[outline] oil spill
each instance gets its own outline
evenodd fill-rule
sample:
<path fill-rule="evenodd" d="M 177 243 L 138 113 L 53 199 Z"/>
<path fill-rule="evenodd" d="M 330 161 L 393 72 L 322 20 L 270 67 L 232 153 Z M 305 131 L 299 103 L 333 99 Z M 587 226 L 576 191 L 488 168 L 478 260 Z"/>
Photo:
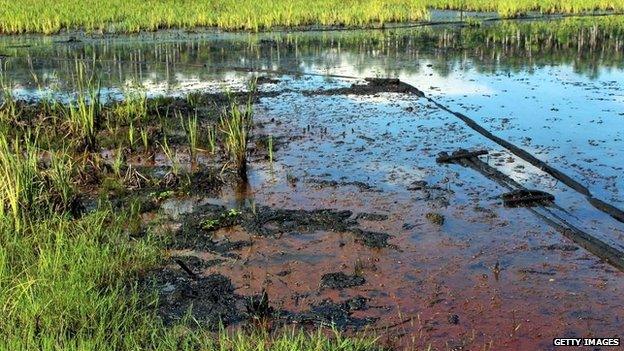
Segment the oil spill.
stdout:
<path fill-rule="evenodd" d="M 46 78 L 43 83 L 70 89 L 64 81 L 75 56 L 86 58 L 95 52 L 107 86 L 113 94 L 122 90 L 128 81 L 138 81 L 153 94 L 181 95 L 195 89 L 211 93 L 224 86 L 241 91 L 255 71 L 264 71 L 255 105 L 255 136 L 272 136 L 280 142 L 272 163 L 267 160 L 264 142 L 254 144 L 248 184 L 244 189 L 227 180 L 198 175 L 190 195 L 152 203 L 168 218 L 173 237 L 168 251 L 173 261 L 150 278 L 160 294 L 161 314 L 166 321 L 181 318 L 191 305 L 194 318 L 211 326 L 218 320 L 238 327 L 262 309 L 278 324 L 332 325 L 348 331 L 367 330 L 380 334 L 380 344 L 396 348 L 514 350 L 551 349 L 552 337 L 598 335 L 620 336 L 624 327 L 622 305 L 623 274 L 552 229 L 526 208 L 506 208 L 500 195 L 508 190 L 473 169 L 435 162 L 441 152 L 462 149 L 489 152 L 477 158 L 527 189 L 537 189 L 553 195 L 569 222 L 621 250 L 624 237 L 623 225 L 589 205 L 584 198 L 539 169 L 471 130 L 454 116 L 421 97 L 420 91 L 471 117 L 491 131 L 569 173 L 598 195 L 621 207 L 622 103 L 623 43 L 598 22 L 591 33 L 562 21 L 561 35 L 539 34 L 536 24 L 504 24 L 470 28 L 445 27 L 375 31 L 173 37 L 94 39 L 58 46 L 44 38 L 16 39 L 2 39 L 0 50 L 20 93 L 27 95 L 38 91 L 31 74 Z M 397 77 L 401 80 L 351 79 L 340 77 Z M 153 164 L 168 166 L 162 155 L 155 155 Z M 194 274 L 188 274 L 175 260 L 179 260 Z M 153 161 L 137 159 L 136 166 Z M 399 82 L 407 82 L 417 90 L 407 88 Z"/>

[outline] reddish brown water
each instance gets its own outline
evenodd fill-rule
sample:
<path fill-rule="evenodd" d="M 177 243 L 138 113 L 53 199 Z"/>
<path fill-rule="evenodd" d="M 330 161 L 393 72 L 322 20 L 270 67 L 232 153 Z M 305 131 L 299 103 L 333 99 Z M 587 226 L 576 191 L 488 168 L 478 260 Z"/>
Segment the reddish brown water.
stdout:
<path fill-rule="evenodd" d="M 361 228 L 391 234 L 393 248 L 371 249 L 355 241 L 352 234 L 321 231 L 309 234 L 288 233 L 278 238 L 252 237 L 239 227 L 220 230 L 215 238 L 234 240 L 252 239 L 253 245 L 237 252 L 242 257 L 208 269 L 205 273 L 219 272 L 230 277 L 240 294 L 253 295 L 266 287 L 272 306 L 290 311 L 303 311 L 327 298 L 337 302 L 359 295 L 369 299 L 368 310 L 354 312 L 353 316 L 378 318 L 367 330 L 379 335 L 382 344 L 402 349 L 473 350 L 551 350 L 554 337 L 618 337 L 624 326 L 624 312 L 621 295 L 624 288 L 624 275 L 567 239 L 523 208 L 505 208 L 497 197 L 505 190 L 474 172 L 457 166 L 443 166 L 435 163 L 436 153 L 464 145 L 488 147 L 496 155 L 484 160 L 535 187 L 550 184 L 548 188 L 571 211 L 569 216 L 587 229 L 612 238 L 622 238 L 622 227 L 607 216 L 592 209 L 578 195 L 553 181 L 546 175 L 483 140 L 447 115 L 417 99 L 391 93 L 383 98 L 332 97 L 304 113 L 294 103 L 288 107 L 299 114 L 299 123 L 283 123 L 291 116 L 279 108 L 292 101 L 283 98 L 262 101 L 256 120 L 267 123 L 256 132 L 286 137 L 287 141 L 276 153 L 276 162 L 272 165 L 263 160 L 253 165 L 251 184 L 246 195 L 257 204 L 280 208 L 309 210 L 327 208 L 388 215 L 388 219 L 380 221 L 358 220 Z M 365 285 L 341 290 L 321 289 L 319 285 L 323 274 L 333 272 L 352 274 L 356 271 L 366 279 Z M 315 179 L 340 179 L 370 182 L 373 188 L 368 190 L 352 185 L 320 186 Z M 410 181 L 427 179 L 429 190 L 408 190 Z M 441 213 L 445 219 L 442 225 L 432 223 L 425 217 L 430 212 Z M 207 259 L 216 258 L 214 253 L 186 252 Z M 388 136 L 388 124 L 397 119 L 399 125 Z M 416 106 L 413 113 L 405 112 L 406 105 Z M 415 143 L 414 150 L 408 152 L 405 144 Z M 581 220 L 576 217 L 582 213 L 592 214 Z M 304 132 L 308 123 L 315 126 Z"/>

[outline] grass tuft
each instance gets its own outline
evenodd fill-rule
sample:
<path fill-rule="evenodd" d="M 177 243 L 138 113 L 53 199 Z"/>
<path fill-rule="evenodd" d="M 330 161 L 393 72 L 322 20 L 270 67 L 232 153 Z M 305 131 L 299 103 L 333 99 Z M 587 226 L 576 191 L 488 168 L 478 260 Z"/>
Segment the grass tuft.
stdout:
<path fill-rule="evenodd" d="M 39 171 L 37 146 L 35 142 L 25 141 L 18 138 L 11 140 L 4 134 L 0 134 L 0 185 L 0 215 L 6 218 L 18 232 L 25 226 L 29 218 L 37 208 L 41 201 L 43 185 L 42 179 Z"/>
<path fill-rule="evenodd" d="M 74 78 L 76 86 L 76 97 L 75 101 L 69 104 L 69 108 L 66 111 L 66 117 L 70 125 L 71 129 L 82 141 L 85 149 L 92 150 L 95 148 L 100 114 L 101 110 L 100 101 L 100 82 L 94 74 L 87 76 L 86 65 L 76 61 L 76 74 Z"/>
<path fill-rule="evenodd" d="M 224 147 L 235 167 L 238 174 L 243 180 L 247 180 L 247 146 L 249 141 L 250 133 L 253 121 L 253 112 L 250 99 L 245 106 L 241 107 L 236 99 L 232 99 L 228 108 L 223 111 L 220 118 L 220 127 L 224 137 Z"/>

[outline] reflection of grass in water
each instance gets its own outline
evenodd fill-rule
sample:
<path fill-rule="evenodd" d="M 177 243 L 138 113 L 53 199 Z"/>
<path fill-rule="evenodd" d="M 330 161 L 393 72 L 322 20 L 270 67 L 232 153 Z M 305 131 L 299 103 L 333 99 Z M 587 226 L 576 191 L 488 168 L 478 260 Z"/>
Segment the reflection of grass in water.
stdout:
<path fill-rule="evenodd" d="M 177 1 L 167 0 L 156 2 L 112 0 L 102 1 L 61 0 L 53 2 L 38 0 L 15 1 L 0 0 L 0 8 L 5 9 L 0 15 L 0 32 L 9 33 L 40 32 L 48 34 L 55 33 L 64 28 L 83 28 L 89 31 L 135 32 L 142 30 L 153 30 L 176 27 L 189 28 L 201 26 L 251 30 L 269 29 L 275 26 L 296 26 L 312 24 L 358 26 L 425 19 L 428 15 L 428 8 L 458 9 L 499 12 L 502 16 L 512 17 L 527 11 L 535 11 L 547 13 L 576 13 L 597 10 L 624 10 L 624 3 L 616 0 L 419 0 L 356 0 L 350 1 L 316 0 L 312 3 L 302 0 L 257 1 L 253 0 L 223 0 Z"/>
<path fill-rule="evenodd" d="M 259 49 L 263 44 L 258 41 L 266 36 L 245 35 L 246 40 L 226 40 L 228 50 L 217 51 L 209 49 L 215 45 L 215 41 L 196 38 L 187 38 L 189 45 L 175 43 L 136 43 L 130 47 L 109 42 L 84 43 L 85 50 L 103 53 L 97 66 L 112 73 L 102 76 L 106 85 L 121 86 L 132 80 L 142 81 L 134 72 L 139 71 L 139 63 L 130 70 L 110 60 L 133 61 L 138 51 L 142 61 L 160 62 L 165 51 L 182 76 L 196 76 L 200 80 L 218 80 L 232 73 L 219 68 L 225 65 L 234 65 L 243 58 L 252 66 L 270 64 L 273 69 L 299 72 L 316 68 L 319 59 L 328 66 L 336 65 L 341 60 L 354 68 L 358 75 L 374 69 L 388 76 L 413 73 L 423 69 L 422 65 L 404 64 L 418 57 L 432 60 L 433 70 L 443 75 L 459 63 L 470 60 L 471 66 L 480 72 L 493 72 L 531 68 L 535 65 L 573 65 L 576 72 L 594 77 L 599 67 L 624 67 L 624 54 L 621 46 L 624 39 L 624 16 L 618 17 L 572 19 L 531 22 L 516 21 L 491 23 L 485 22 L 479 27 L 464 28 L 460 31 L 446 28 L 426 28 L 380 31 L 352 31 L 317 33 L 270 34 L 280 52 L 280 60 L 265 56 L 267 51 Z M 35 56 L 73 59 L 75 52 L 70 46 L 44 44 L 52 39 L 39 38 L 28 52 Z M 17 49 L 6 48 L 1 50 L 12 56 L 6 59 L 11 65 L 11 80 L 18 84 L 27 85 L 30 64 Z M 155 63 L 149 67 L 149 81 L 177 85 L 179 77 L 169 77 L 164 68 Z M 57 70 L 58 81 L 71 81 L 67 67 L 58 60 L 46 62 L 41 71 Z M 340 55 L 319 55 L 324 52 L 340 48 Z M 194 67 L 205 62 L 215 63 L 203 68 Z"/>

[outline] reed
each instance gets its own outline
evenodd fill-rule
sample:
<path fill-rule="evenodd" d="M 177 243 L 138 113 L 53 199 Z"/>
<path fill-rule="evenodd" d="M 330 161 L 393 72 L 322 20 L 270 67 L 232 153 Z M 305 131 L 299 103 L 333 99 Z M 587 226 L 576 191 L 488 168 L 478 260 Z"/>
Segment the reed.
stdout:
<path fill-rule="evenodd" d="M 70 102 L 65 114 L 67 119 L 74 134 L 80 138 L 86 150 L 93 150 L 96 144 L 96 136 L 98 131 L 101 108 L 100 101 L 100 83 L 95 74 L 87 75 L 87 70 L 86 65 L 76 60 L 75 74 L 73 78 L 76 88 L 76 96 L 75 101 Z"/>
<path fill-rule="evenodd" d="M 46 177 L 49 181 L 50 194 L 58 199 L 52 201 L 52 203 L 56 204 L 57 210 L 65 210 L 70 206 L 74 199 L 75 195 L 74 182 L 73 177 L 76 163 L 69 154 L 69 151 L 67 147 L 61 147 L 61 149 L 50 153 L 50 164 L 46 172 Z"/>
<path fill-rule="evenodd" d="M 231 99 L 229 106 L 222 113 L 220 117 L 220 129 L 224 136 L 223 144 L 225 149 L 234 165 L 239 176 L 245 181 L 247 180 L 247 146 L 249 141 L 250 133 L 253 122 L 253 113 L 251 101 L 250 99 L 243 108 L 235 99 Z"/>
<path fill-rule="evenodd" d="M 267 146 L 268 148 L 268 152 L 269 162 L 272 163 L 273 163 L 273 139 L 272 135 L 269 135 L 268 140 Z"/>
<path fill-rule="evenodd" d="M 207 127 L 206 134 L 207 143 L 208 147 L 208 151 L 213 155 L 214 155 L 217 149 L 217 129 L 215 126 L 211 125 Z"/>
<path fill-rule="evenodd" d="M 198 148 L 198 144 L 199 126 L 197 114 L 195 114 L 184 119 L 181 114 L 178 114 L 180 120 L 183 127 L 185 131 L 188 143 L 191 162 L 193 162 L 196 160 Z"/>
<path fill-rule="evenodd" d="M 0 185 L 0 215 L 7 217 L 18 232 L 24 227 L 30 216 L 36 214 L 30 213 L 36 209 L 41 200 L 43 185 L 42 179 L 40 175 L 38 162 L 39 160 L 36 143 L 22 140 L 18 138 L 11 140 L 4 134 L 0 134 Z"/>

